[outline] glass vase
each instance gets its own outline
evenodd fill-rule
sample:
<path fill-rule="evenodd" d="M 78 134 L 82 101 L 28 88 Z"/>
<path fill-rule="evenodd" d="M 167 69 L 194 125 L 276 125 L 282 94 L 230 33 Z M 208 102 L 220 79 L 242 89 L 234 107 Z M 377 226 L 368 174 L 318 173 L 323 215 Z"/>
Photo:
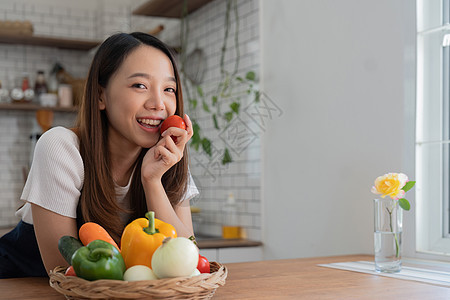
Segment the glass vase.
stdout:
<path fill-rule="evenodd" d="M 401 271 L 402 261 L 402 237 L 403 211 L 399 206 L 398 201 L 387 197 L 386 198 L 374 200 L 374 238 L 375 270 L 379 272 L 395 273 Z"/>

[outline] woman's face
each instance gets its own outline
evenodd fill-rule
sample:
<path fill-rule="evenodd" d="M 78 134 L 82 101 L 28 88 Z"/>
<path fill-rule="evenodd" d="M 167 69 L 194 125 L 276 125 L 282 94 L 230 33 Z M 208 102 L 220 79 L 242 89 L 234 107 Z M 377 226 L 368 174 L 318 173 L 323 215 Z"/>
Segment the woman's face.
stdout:
<path fill-rule="evenodd" d="M 161 122 L 176 111 L 176 92 L 177 86 L 173 66 L 169 58 L 161 51 L 153 47 L 142 45 L 131 52 L 125 59 L 119 68 L 110 79 L 106 88 L 102 88 L 100 99 L 100 109 L 105 110 L 109 121 L 109 131 L 110 145 L 124 150 L 135 146 L 150 148 L 156 144 L 160 136 L 159 130 Z"/>

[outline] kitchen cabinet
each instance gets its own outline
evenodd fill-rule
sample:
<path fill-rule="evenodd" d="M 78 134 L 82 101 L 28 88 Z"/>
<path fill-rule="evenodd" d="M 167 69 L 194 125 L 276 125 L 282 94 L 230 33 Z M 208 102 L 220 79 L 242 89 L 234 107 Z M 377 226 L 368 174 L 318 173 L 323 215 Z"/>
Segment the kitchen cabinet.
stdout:
<path fill-rule="evenodd" d="M 184 0 L 149 0 L 143 4 L 133 11 L 133 15 L 141 15 L 158 17 L 175 18 L 181 18 L 183 10 Z M 191 13 L 212 1 L 213 0 L 188 0 L 187 3 L 187 9 L 188 13 Z"/>
<path fill-rule="evenodd" d="M 261 246 L 256 247 L 240 247 L 220 248 L 200 249 L 200 254 L 206 257 L 210 261 L 214 261 L 219 262 L 224 264 L 227 263 L 244 262 L 259 261 L 263 259 L 263 251 Z"/>
<path fill-rule="evenodd" d="M 199 237 L 201 238 L 196 240 L 200 249 L 200 254 L 206 257 L 210 261 L 216 261 L 222 263 L 246 262 L 262 260 L 263 257 L 262 242 L 243 239 L 233 239 L 211 238 Z"/>

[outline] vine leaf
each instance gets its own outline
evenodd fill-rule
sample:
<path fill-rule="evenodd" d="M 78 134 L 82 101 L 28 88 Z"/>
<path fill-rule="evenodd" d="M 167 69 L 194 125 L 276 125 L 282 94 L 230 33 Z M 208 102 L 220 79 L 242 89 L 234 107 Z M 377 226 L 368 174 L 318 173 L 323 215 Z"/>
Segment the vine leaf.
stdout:
<path fill-rule="evenodd" d="M 255 93 L 255 97 L 254 101 L 257 102 L 261 101 L 260 100 L 261 95 L 260 91 L 256 90 Z"/>
<path fill-rule="evenodd" d="M 210 110 L 208 105 L 204 100 L 202 103 L 203 110 L 207 112 L 210 112 Z"/>
<path fill-rule="evenodd" d="M 218 123 L 216 114 L 213 114 L 212 117 L 215 129 L 220 130 Z"/>
<path fill-rule="evenodd" d="M 212 156 L 211 145 L 211 141 L 207 138 L 203 138 L 201 141 L 202 147 L 205 152 L 210 156 Z"/>
<path fill-rule="evenodd" d="M 200 128 L 197 122 L 193 121 L 193 135 L 191 139 L 191 147 L 192 147 L 197 151 L 198 151 L 201 143 L 200 130 Z"/>
<path fill-rule="evenodd" d="M 231 110 L 237 114 L 239 114 L 240 103 L 236 102 L 234 102 L 230 104 L 230 106 Z"/>
<path fill-rule="evenodd" d="M 212 99 L 212 105 L 215 106 L 217 104 L 218 98 L 217 96 L 213 96 Z"/>
<path fill-rule="evenodd" d="M 196 109 L 198 103 L 196 99 L 189 99 L 189 102 L 193 109 Z"/>
<path fill-rule="evenodd" d="M 247 80 L 251 81 L 255 81 L 256 76 L 255 72 L 251 71 L 249 71 L 248 73 L 247 71 L 246 78 Z"/>
<path fill-rule="evenodd" d="M 224 114 L 224 116 L 227 122 L 230 122 L 232 120 L 233 116 L 233 112 L 231 111 L 227 112 Z"/>
<path fill-rule="evenodd" d="M 202 86 L 197 86 L 197 92 L 201 98 L 202 97 L 204 96 L 203 91 L 201 87 Z"/>
<path fill-rule="evenodd" d="M 229 152 L 228 148 L 225 148 L 224 155 L 222 160 L 222 164 L 225 165 L 232 162 L 232 158 Z"/>

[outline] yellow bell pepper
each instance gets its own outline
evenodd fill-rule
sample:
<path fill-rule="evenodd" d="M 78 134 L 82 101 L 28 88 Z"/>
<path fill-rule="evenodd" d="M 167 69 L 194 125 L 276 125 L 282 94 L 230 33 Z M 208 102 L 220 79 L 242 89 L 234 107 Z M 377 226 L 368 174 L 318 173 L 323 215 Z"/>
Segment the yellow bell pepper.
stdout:
<path fill-rule="evenodd" d="M 177 238 L 177 234 L 175 228 L 170 224 L 162 221 L 154 217 L 154 212 L 150 211 L 145 214 L 145 218 L 139 218 L 133 221 L 125 227 L 124 231 L 121 238 L 121 252 L 127 269 L 135 265 L 144 265 L 151 268 L 151 262 L 154 251 L 161 245 L 163 240 L 167 237 Z"/>

